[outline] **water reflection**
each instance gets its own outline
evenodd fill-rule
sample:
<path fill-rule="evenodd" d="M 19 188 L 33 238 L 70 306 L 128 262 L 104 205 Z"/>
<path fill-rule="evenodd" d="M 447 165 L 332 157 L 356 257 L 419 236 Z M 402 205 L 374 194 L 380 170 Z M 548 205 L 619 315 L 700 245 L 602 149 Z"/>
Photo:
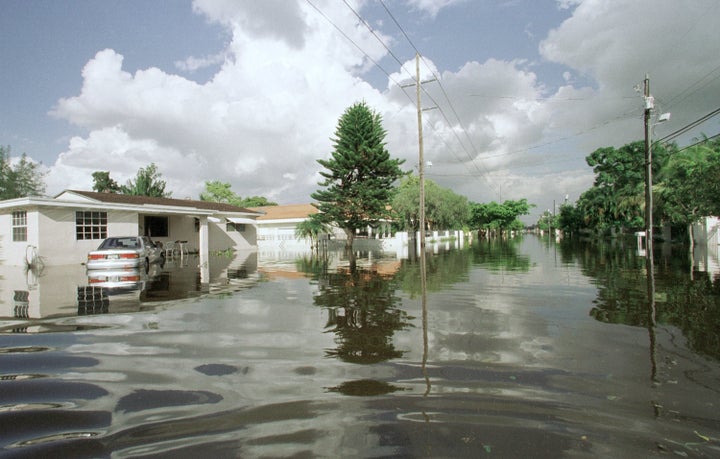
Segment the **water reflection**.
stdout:
<path fill-rule="evenodd" d="M 622 324 L 651 329 L 657 325 L 671 325 L 678 328 L 694 351 L 714 358 L 720 359 L 720 284 L 720 278 L 708 272 L 693 269 L 682 247 L 668 248 L 656 255 L 652 277 L 648 278 L 646 259 L 619 244 L 614 246 L 583 243 L 573 248 L 563 247 L 567 255 L 574 254 L 584 273 L 595 281 L 598 289 L 597 298 L 589 314 L 600 322 Z M 652 287 L 648 287 L 648 279 L 652 280 Z"/>
<path fill-rule="evenodd" d="M 328 314 L 325 329 L 335 335 L 336 348 L 327 350 L 326 355 L 346 362 L 362 364 L 371 364 L 403 357 L 403 351 L 396 349 L 393 340 L 393 334 L 410 326 L 411 317 L 404 311 L 399 308 L 400 298 L 396 292 L 398 286 L 393 280 L 392 276 L 384 275 L 375 270 L 355 268 L 357 269 L 342 269 L 335 272 L 326 272 L 319 275 L 317 292 L 313 299 L 314 304 L 325 309 Z"/>
<path fill-rule="evenodd" d="M 256 252 L 238 252 L 234 257 L 216 256 L 210 258 L 209 267 L 210 278 L 208 283 L 198 265 L 197 256 L 187 256 L 169 261 L 162 266 L 153 264 L 148 271 L 140 270 L 107 270 L 87 271 L 83 265 L 48 266 L 39 271 L 29 270 L 19 267 L 0 266 L 0 319 L 29 320 L 64 316 L 135 312 L 147 309 L 151 303 L 186 299 L 209 293 L 230 292 L 245 288 L 257 282 L 258 278 Z M 32 331 L 26 327 L 14 326 L 18 330 Z"/>
<path fill-rule="evenodd" d="M 407 389 L 381 381 L 371 379 L 364 379 L 360 380 L 357 380 L 345 382 L 336 387 L 330 388 L 329 391 L 341 393 L 350 396 L 374 396 L 390 394 L 394 392 L 402 391 Z"/>
<path fill-rule="evenodd" d="M 720 447 L 717 408 L 717 386 L 720 364 L 687 348 L 679 328 L 658 322 L 654 329 L 660 387 L 648 379 L 648 312 L 644 261 L 611 248 L 582 245 L 569 249 L 528 236 L 520 241 L 478 241 L 465 249 L 429 255 L 423 272 L 420 259 L 400 260 L 389 254 L 356 254 L 355 271 L 346 254 L 257 261 L 257 266 L 230 263 L 208 287 L 191 266 L 168 268 L 147 283 L 158 282 L 122 314 L 116 314 L 123 292 L 84 292 L 89 303 L 109 301 L 109 313 L 79 317 L 75 302 L 67 315 L 33 320 L 10 319 L 4 322 L 64 328 L 65 333 L 0 334 L 0 424 L 8 426 L 0 442 L 1 454 L 35 457 L 533 457 L 649 457 L 666 453 L 686 457 L 715 457 Z M 588 316 L 609 303 L 620 309 L 637 294 L 641 314 L 616 314 L 638 321 L 636 326 L 613 325 Z M 46 288 L 42 279 L 34 288 L 14 284 L 2 292 L 10 300 L 27 303 L 30 316 L 35 295 Z M 669 302 L 658 281 L 658 312 Z M 718 295 L 713 282 L 696 294 Z M 688 309 L 703 300 L 687 294 Z M 71 284 L 73 295 L 91 284 Z M 193 301 L 162 301 L 176 295 Z M 686 265 L 677 274 L 689 277 Z"/>
<path fill-rule="evenodd" d="M 528 272 L 532 265 L 530 257 L 526 254 L 521 253 L 519 248 L 523 238 L 512 238 L 508 239 L 498 238 L 499 239 L 481 240 L 472 247 L 472 263 L 476 265 L 492 271 L 523 272 Z"/>

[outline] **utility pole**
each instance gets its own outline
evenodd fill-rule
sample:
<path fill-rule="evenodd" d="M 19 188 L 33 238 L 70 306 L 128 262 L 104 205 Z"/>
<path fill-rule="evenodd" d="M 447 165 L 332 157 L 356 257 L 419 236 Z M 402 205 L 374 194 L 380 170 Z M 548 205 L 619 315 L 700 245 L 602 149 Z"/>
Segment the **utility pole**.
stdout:
<path fill-rule="evenodd" d="M 420 245 L 423 252 L 425 247 L 425 195 L 424 170 L 425 166 L 423 144 L 422 114 L 421 91 L 421 84 L 436 81 L 434 78 L 430 80 L 420 81 L 420 55 L 416 52 L 416 78 L 414 84 L 402 85 L 402 89 L 413 85 L 416 87 L 417 109 L 418 133 L 419 157 L 418 171 L 419 175 L 420 199 L 419 210 L 420 230 Z"/>
<path fill-rule="evenodd" d="M 646 252 L 648 257 L 652 257 L 653 251 L 653 218 L 652 214 L 653 210 L 652 181 L 652 157 L 651 134 L 651 113 L 654 106 L 654 100 L 650 93 L 649 75 L 646 74 L 644 82 L 644 107 L 645 149 L 645 222 L 646 244 Z"/>
<path fill-rule="evenodd" d="M 651 348 L 651 378 L 653 382 L 657 382 L 657 365 L 655 357 L 656 337 L 655 331 L 656 321 L 655 287 L 654 272 L 653 235 L 653 219 L 652 214 L 653 210 L 652 185 L 652 150 L 651 133 L 652 126 L 651 115 L 654 108 L 654 100 L 650 93 L 649 75 L 646 74 L 644 82 L 644 103 L 645 107 L 644 114 L 645 140 L 645 216 L 646 238 L 646 261 L 648 308 L 648 329 Z"/>
<path fill-rule="evenodd" d="M 429 395 L 431 388 L 429 377 L 427 373 L 428 345 L 428 328 L 427 295 L 426 263 L 425 238 L 425 194 L 424 171 L 425 166 L 423 144 L 422 117 L 421 92 L 420 67 L 420 55 L 416 52 L 416 85 L 417 107 L 418 135 L 419 157 L 419 164 L 418 168 L 419 178 L 419 209 L 420 231 L 420 251 L 422 306 L 423 348 L 422 369 L 426 384 L 425 396 Z"/>
<path fill-rule="evenodd" d="M 421 91 L 420 70 L 420 55 L 416 52 L 416 85 L 417 107 L 418 134 L 419 138 L 418 142 L 419 148 L 419 186 L 420 190 L 419 205 L 420 235 L 420 249 L 423 254 L 425 250 L 425 194 L 424 171 L 424 157 L 423 142 L 422 119 Z"/>

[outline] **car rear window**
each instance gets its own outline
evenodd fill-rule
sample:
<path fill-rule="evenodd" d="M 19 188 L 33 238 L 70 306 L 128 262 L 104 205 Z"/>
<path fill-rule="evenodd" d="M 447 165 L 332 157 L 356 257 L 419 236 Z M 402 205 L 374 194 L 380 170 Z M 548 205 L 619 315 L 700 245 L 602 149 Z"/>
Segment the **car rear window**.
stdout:
<path fill-rule="evenodd" d="M 137 238 L 131 237 L 133 238 L 108 238 L 100 245 L 99 249 L 116 249 L 133 248 L 137 248 L 138 246 Z"/>

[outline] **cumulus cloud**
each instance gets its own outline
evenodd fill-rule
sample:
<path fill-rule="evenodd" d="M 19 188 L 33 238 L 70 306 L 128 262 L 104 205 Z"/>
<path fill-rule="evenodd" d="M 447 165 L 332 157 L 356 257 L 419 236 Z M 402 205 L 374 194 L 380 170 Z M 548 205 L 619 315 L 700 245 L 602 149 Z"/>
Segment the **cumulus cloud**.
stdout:
<path fill-rule="evenodd" d="M 640 138 L 642 103 L 640 96 L 634 88 L 649 74 L 651 81 L 651 91 L 657 102 L 658 110 L 675 112 L 672 119 L 681 127 L 717 107 L 720 85 L 716 63 L 708 57 L 708 44 L 718 41 L 712 36 L 720 25 L 720 15 L 708 14 L 716 5 L 710 1 L 677 2 L 670 0 L 628 2 L 620 0 L 585 0 L 577 4 L 572 16 L 550 33 L 540 46 L 541 55 L 548 60 L 571 68 L 575 72 L 566 74 L 567 85 L 560 88 L 551 102 L 554 108 L 553 124 L 582 132 L 591 131 L 585 140 L 588 145 L 603 145 L 592 141 L 593 133 L 603 136 L 605 144 L 617 145 Z M 576 78 L 571 77 L 575 73 L 594 83 L 585 87 L 575 87 Z M 566 103 L 574 98 L 578 103 Z"/>
<path fill-rule="evenodd" d="M 122 175 L 154 162 L 176 194 L 197 196 L 205 180 L 217 179 L 230 182 L 241 196 L 260 194 L 279 200 L 288 189 L 299 189 L 292 199 L 307 200 L 316 186 L 315 173 L 318 167 L 315 160 L 329 154 L 331 137 L 336 121 L 346 107 L 358 100 L 379 104 L 381 95 L 353 74 L 366 58 L 347 41 L 338 40 L 328 22 L 299 3 L 284 14 L 300 17 L 307 23 L 287 36 L 287 27 L 278 27 L 277 34 L 245 28 L 246 22 L 257 13 L 261 18 L 278 8 L 258 11 L 257 2 L 195 2 L 195 8 L 232 28 L 233 40 L 226 51 L 228 57 L 212 80 L 202 85 L 152 67 L 131 74 L 123 69 L 123 56 L 112 49 L 101 50 L 83 69 L 83 85 L 79 95 L 60 100 L 52 113 L 92 132 L 87 139 L 75 138 L 57 160 L 57 169 L 65 171 L 71 167 L 92 170 L 105 170 L 111 166 L 114 174 Z M 369 41 L 346 15 L 343 26 L 358 35 L 357 42 Z M 122 167 L 106 161 L 110 152 L 122 158 Z M 335 14 L 335 21 L 344 20 L 341 15 Z M 332 15 L 333 8 L 327 5 L 326 10 Z M 366 49 L 378 48 L 367 43 Z"/>
<path fill-rule="evenodd" d="M 223 52 L 199 58 L 191 56 L 183 60 L 175 61 L 175 66 L 180 70 L 192 73 L 198 70 L 221 64 L 227 59 L 227 55 Z"/>
<path fill-rule="evenodd" d="M 569 9 L 576 6 L 581 3 L 582 3 L 583 0 L 557 0 L 557 1 L 559 8 L 564 9 Z"/>
<path fill-rule="evenodd" d="M 407 4 L 412 8 L 428 13 L 430 16 L 435 17 L 439 11 L 454 4 L 461 3 L 468 0 L 407 0 Z"/>
<path fill-rule="evenodd" d="M 282 203 L 307 202 L 317 187 L 319 166 L 315 160 L 329 156 L 337 120 L 349 105 L 363 100 L 382 115 L 390 153 L 405 160 L 407 170 L 417 166 L 417 115 L 414 89 L 397 85 L 413 81 L 415 62 L 410 60 L 391 74 L 386 87 L 377 90 L 362 78 L 370 62 L 380 60 L 389 53 L 343 3 L 330 0 L 298 1 L 276 0 L 267 2 L 219 0 L 195 0 L 194 11 L 227 28 L 232 39 L 225 48 L 204 58 L 186 58 L 175 65 L 185 71 L 221 64 L 210 80 L 201 84 L 154 67 L 128 72 L 122 54 L 112 49 L 101 50 L 84 66 L 80 94 L 59 100 L 52 114 L 87 130 L 88 134 L 71 140 L 49 173 L 48 189 L 89 188 L 91 172 L 106 169 L 121 184 L 154 161 L 176 197 L 198 196 L 206 180 L 228 181 L 240 196 L 261 195 Z M 572 9 L 572 14 L 540 43 L 540 57 L 559 66 L 559 87 L 548 86 L 541 80 L 538 63 L 518 58 L 470 61 L 456 70 L 438 69 L 430 57 L 423 59 L 422 79 L 438 77 L 441 83 L 423 85 L 423 108 L 438 108 L 424 112 L 425 157 L 434 163 L 427 176 L 476 201 L 528 198 L 532 202 L 568 194 L 574 199 L 592 183 L 592 177 L 583 160 L 595 147 L 627 143 L 640 137 L 640 99 L 632 87 L 651 71 L 656 99 L 682 107 L 694 99 L 674 96 L 704 75 L 712 75 L 713 64 L 698 44 L 713 43 L 718 19 L 706 15 L 710 2 L 690 2 L 680 9 L 673 0 L 662 0 L 649 9 L 649 0 L 630 2 L 615 0 L 561 0 L 557 5 Z M 414 0 L 406 4 L 433 14 L 455 3 Z M 699 105 L 717 104 L 717 99 L 708 98 Z M 363 2 L 352 2 L 353 8 L 362 12 Z M 393 40 L 376 30 L 387 44 Z M 352 40 L 339 35 L 336 26 Z"/>

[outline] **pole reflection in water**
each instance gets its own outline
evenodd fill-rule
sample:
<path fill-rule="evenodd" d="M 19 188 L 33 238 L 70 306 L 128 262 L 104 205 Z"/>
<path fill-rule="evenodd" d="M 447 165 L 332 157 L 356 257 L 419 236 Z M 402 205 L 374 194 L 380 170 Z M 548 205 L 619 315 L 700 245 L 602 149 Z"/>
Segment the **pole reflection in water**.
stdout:
<path fill-rule="evenodd" d="M 422 370 L 426 385 L 424 396 L 426 396 L 430 393 L 431 385 L 427 370 L 428 350 L 428 323 L 427 300 L 426 255 L 426 251 L 421 248 L 420 260 L 421 270 L 421 286 L 422 308 L 422 327 L 423 345 Z"/>
<path fill-rule="evenodd" d="M 656 334 L 655 330 L 656 324 L 655 284 L 653 249 L 652 241 L 647 244 L 646 259 L 646 269 L 648 305 L 648 326 L 650 350 L 651 370 L 651 380 L 654 385 L 658 383 L 657 373 L 656 350 Z"/>

